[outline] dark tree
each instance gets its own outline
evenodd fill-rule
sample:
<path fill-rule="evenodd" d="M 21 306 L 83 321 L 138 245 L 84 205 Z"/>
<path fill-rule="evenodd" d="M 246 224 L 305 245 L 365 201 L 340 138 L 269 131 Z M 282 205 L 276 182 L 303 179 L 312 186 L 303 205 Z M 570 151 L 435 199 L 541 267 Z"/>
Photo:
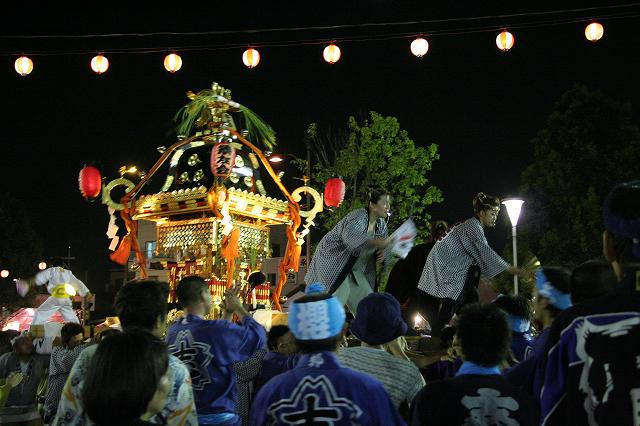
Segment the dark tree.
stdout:
<path fill-rule="evenodd" d="M 522 174 L 523 193 L 527 202 L 527 220 L 522 223 L 530 248 L 540 259 L 543 264 L 575 265 L 585 260 L 601 256 L 601 235 L 603 229 L 601 211 L 604 197 L 615 183 L 640 178 L 640 132 L 632 117 L 631 103 L 609 97 L 599 90 L 592 90 L 582 85 L 577 84 L 566 92 L 554 106 L 544 127 L 533 140 L 534 148 L 533 162 Z"/>
<path fill-rule="evenodd" d="M 36 291 L 32 288 L 25 298 L 20 297 L 17 292 L 15 284 L 13 280 L 18 277 L 27 278 L 31 277 L 38 271 L 37 266 L 42 258 L 42 245 L 31 226 L 26 209 L 20 201 L 5 193 L 0 196 L 0 269 L 9 271 L 10 275 L 5 278 L 0 278 L 0 300 L 3 306 L 11 309 L 32 306 Z"/>

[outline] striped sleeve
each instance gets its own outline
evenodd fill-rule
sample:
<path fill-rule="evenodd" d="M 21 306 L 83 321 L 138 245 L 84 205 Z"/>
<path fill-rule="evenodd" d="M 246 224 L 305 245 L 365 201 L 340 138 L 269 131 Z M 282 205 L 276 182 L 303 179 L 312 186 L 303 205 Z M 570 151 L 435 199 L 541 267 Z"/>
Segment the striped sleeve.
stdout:
<path fill-rule="evenodd" d="M 367 232 L 368 223 L 366 214 L 364 214 L 361 208 L 350 213 L 345 217 L 341 234 L 342 242 L 352 251 L 359 250 L 369 239 Z"/>
<path fill-rule="evenodd" d="M 480 268 L 482 276 L 492 278 L 509 268 L 511 265 L 503 259 L 489 246 L 481 226 L 468 228 L 467 238 L 463 239 L 463 243 L 467 252 L 471 255 L 476 263 Z"/>

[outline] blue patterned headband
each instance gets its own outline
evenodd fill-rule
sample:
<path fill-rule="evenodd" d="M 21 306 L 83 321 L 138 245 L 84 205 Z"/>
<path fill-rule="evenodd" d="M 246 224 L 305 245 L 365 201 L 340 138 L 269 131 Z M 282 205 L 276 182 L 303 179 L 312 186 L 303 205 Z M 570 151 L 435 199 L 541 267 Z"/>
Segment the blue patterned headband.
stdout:
<path fill-rule="evenodd" d="M 341 332 L 345 322 L 346 316 L 341 302 L 335 296 L 331 296 L 325 299 L 312 301 L 296 300 L 291 306 L 288 320 L 290 329 L 295 338 L 299 340 L 322 340 L 337 336 Z M 320 284 L 315 283 L 308 286 L 306 294 L 315 294 L 324 292 L 324 287 Z"/>
<path fill-rule="evenodd" d="M 536 273 L 536 280 L 535 284 L 539 294 L 540 295 L 550 300 L 551 305 L 560 310 L 564 310 L 572 306 L 571 298 L 569 293 L 564 293 L 553 286 L 544 273 L 542 269 L 539 269 Z"/>
<path fill-rule="evenodd" d="M 634 181 L 618 185 L 606 198 L 603 211 L 605 228 L 614 235 L 623 238 L 630 238 L 633 242 L 632 253 L 636 258 L 640 258 L 640 218 L 632 219 L 628 219 L 612 214 L 610 210 L 611 195 L 615 190 L 616 188 L 627 187 L 637 189 L 640 194 L 640 181 Z"/>

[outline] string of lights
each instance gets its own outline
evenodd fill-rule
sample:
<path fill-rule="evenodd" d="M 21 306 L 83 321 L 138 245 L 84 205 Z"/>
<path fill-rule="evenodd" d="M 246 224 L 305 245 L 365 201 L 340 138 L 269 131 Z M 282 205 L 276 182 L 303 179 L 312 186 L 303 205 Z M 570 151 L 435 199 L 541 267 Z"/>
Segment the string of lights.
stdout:
<path fill-rule="evenodd" d="M 571 9 L 513 14 L 401 22 L 371 23 L 344 25 L 211 31 L 203 32 L 175 32 L 56 35 L 3 35 L 0 39 L 14 41 L 95 39 L 97 44 L 106 39 L 134 38 L 147 40 L 154 37 L 175 37 L 181 40 L 205 36 L 209 37 L 250 36 L 257 39 L 259 35 L 319 31 L 331 33 L 331 37 L 297 37 L 252 43 L 226 42 L 176 45 L 162 41 L 162 45 L 104 49 L 53 49 L 0 52 L 0 56 L 18 56 L 13 65 L 18 74 L 26 76 L 32 72 L 34 67 L 33 58 L 40 56 L 65 55 L 94 55 L 90 62 L 91 68 L 97 75 L 106 72 L 109 67 L 108 54 L 143 54 L 166 53 L 163 64 L 166 70 L 172 73 L 178 72 L 183 64 L 179 52 L 243 49 L 242 62 L 249 68 L 254 68 L 260 63 L 261 55 L 258 49 L 312 45 L 325 45 L 322 58 L 331 65 L 340 60 L 342 54 L 339 44 L 400 39 L 412 39 L 408 47 L 417 58 L 426 55 L 429 49 L 429 40 L 447 35 L 456 35 L 498 32 L 495 41 L 498 49 L 505 52 L 515 47 L 515 30 L 565 25 L 586 24 L 584 31 L 586 39 L 595 43 L 604 36 L 604 28 L 600 21 L 608 21 L 637 18 L 640 14 L 640 2 L 628 4 L 576 9 Z M 389 30 L 380 33 L 381 28 Z M 355 31 L 360 34 L 348 34 Z"/>

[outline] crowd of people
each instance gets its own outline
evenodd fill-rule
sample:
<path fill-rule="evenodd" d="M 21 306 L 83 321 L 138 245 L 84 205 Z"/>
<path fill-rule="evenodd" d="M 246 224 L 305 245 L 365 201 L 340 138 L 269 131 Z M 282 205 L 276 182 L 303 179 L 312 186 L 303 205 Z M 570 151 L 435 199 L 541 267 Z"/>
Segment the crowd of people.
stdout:
<path fill-rule="evenodd" d="M 321 242 L 311 265 L 306 293 L 290 305 L 287 324 L 266 329 L 257 322 L 231 290 L 225 294 L 222 319 L 206 320 L 213 302 L 205 281 L 196 275 L 183 278 L 175 289 L 185 315 L 167 326 L 168 284 L 152 280 L 130 281 L 119 290 L 113 304 L 121 326 L 88 340 L 75 320 L 64 325 L 59 341 L 48 344 L 25 333 L 3 332 L 0 340 L 0 404 L 0 423 L 16 425 L 356 425 L 632 425 L 640 422 L 640 180 L 615 186 L 604 201 L 603 261 L 587 261 L 573 270 L 545 265 L 536 271 L 533 298 L 509 294 L 497 296 L 491 303 L 479 303 L 476 289 L 479 276 L 491 277 L 502 272 L 522 274 L 489 248 L 482 229 L 495 223 L 499 200 L 484 193 L 475 198 L 473 218 L 452 227 L 430 244 L 426 262 L 400 299 L 376 289 L 375 263 L 388 261 L 387 217 L 390 199 L 384 191 L 369 192 L 367 207 L 346 216 Z M 437 343 L 427 353 L 407 344 L 421 337 L 411 337 L 401 305 L 423 310 Z"/>

